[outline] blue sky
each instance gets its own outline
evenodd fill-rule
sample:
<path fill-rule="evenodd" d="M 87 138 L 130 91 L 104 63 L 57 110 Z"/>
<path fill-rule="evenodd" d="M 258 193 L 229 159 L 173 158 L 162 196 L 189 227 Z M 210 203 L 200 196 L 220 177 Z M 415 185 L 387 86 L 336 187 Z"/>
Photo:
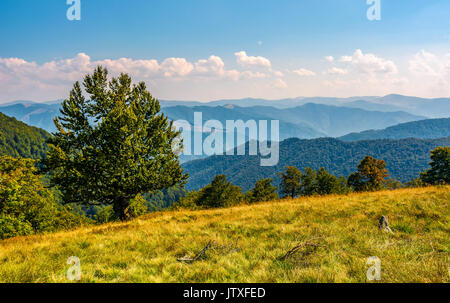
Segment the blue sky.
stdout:
<path fill-rule="evenodd" d="M 343 96 L 367 94 L 381 95 L 392 92 L 429 97 L 450 96 L 450 92 L 446 89 L 450 76 L 450 0 L 381 0 L 381 21 L 369 21 L 365 14 L 370 5 L 364 0 L 277 0 L 192 0 L 188 1 L 116 0 L 81 0 L 81 21 L 70 21 L 66 19 L 67 0 L 1 0 L 0 5 L 0 102 L 21 98 L 37 100 L 65 97 L 72 82 L 94 63 L 108 60 L 112 71 L 125 71 L 148 83 L 158 97 L 169 99 L 189 99 L 206 100 L 224 98 L 255 97 L 275 98 L 318 95 Z M 155 59 L 158 65 L 145 72 L 140 66 L 143 61 L 150 64 Z M 417 89 L 417 84 L 425 81 L 427 88 Z M 243 51 L 245 55 L 240 62 L 236 53 Z M 169 61 L 162 67 L 164 60 L 170 58 L 185 59 Z M 126 58 L 133 61 L 118 63 L 119 58 Z M 262 63 L 257 59 L 266 58 L 271 65 Z M 13 64 L 12 58 L 24 60 Z M 205 67 L 201 73 L 198 65 Z M 85 66 L 76 66 L 76 61 Z M 48 77 L 39 77 L 44 72 Z"/>

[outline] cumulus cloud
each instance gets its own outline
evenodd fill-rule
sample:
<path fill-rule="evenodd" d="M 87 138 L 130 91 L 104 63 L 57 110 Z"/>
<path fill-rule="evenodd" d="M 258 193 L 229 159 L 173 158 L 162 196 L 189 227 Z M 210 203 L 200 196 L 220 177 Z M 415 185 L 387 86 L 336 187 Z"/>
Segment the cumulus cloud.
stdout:
<path fill-rule="evenodd" d="M 422 50 L 415 55 L 413 59 L 409 63 L 409 69 L 413 74 L 418 75 L 440 77 L 444 77 L 450 74 L 450 54 L 447 54 L 445 57 L 441 58 L 432 53 Z"/>
<path fill-rule="evenodd" d="M 0 58 L 0 101 L 25 98 L 35 100 L 51 98 L 60 98 L 66 95 L 74 82 L 82 80 L 84 75 L 91 72 L 98 65 L 105 66 L 113 77 L 121 73 L 128 73 L 136 81 L 145 81 L 153 87 L 160 85 L 167 89 L 171 85 L 175 85 L 172 79 L 179 83 L 185 83 L 188 88 L 188 83 L 195 84 L 201 81 L 213 81 L 230 80 L 234 82 L 241 80 L 254 80 L 275 77 L 279 78 L 284 76 L 282 72 L 271 70 L 270 61 L 264 58 L 247 56 L 244 51 L 237 56 L 243 66 L 249 67 L 241 71 L 234 69 L 226 69 L 224 61 L 218 56 L 212 55 L 205 59 L 201 59 L 195 62 L 190 62 L 184 58 L 167 58 L 159 62 L 155 59 L 139 60 L 128 58 L 93 60 L 85 53 L 80 53 L 72 58 L 61 60 L 54 60 L 40 64 L 19 58 Z M 259 66 L 270 67 L 264 71 L 251 69 Z"/>
<path fill-rule="evenodd" d="M 202 59 L 198 60 L 195 64 L 195 72 L 200 75 L 208 77 L 226 77 L 236 81 L 240 78 L 240 72 L 236 70 L 226 70 L 225 65 L 223 61 L 219 56 L 212 55 L 207 59 Z"/>
<path fill-rule="evenodd" d="M 247 71 L 243 71 L 245 72 L 241 72 L 240 75 L 242 78 L 246 78 L 250 79 L 255 78 L 266 78 L 267 76 L 266 74 L 259 72 Z"/>
<path fill-rule="evenodd" d="M 247 67 L 271 67 L 271 63 L 270 60 L 264 57 L 258 56 L 248 56 L 246 52 L 245 51 L 235 52 L 235 54 L 237 62 L 240 66 Z"/>
<path fill-rule="evenodd" d="M 328 70 L 326 73 L 332 75 L 344 75 L 348 74 L 348 70 L 335 67 L 329 69 Z"/>
<path fill-rule="evenodd" d="M 272 86 L 279 89 L 283 89 L 288 87 L 288 86 L 284 80 L 280 79 L 277 79 L 273 82 Z"/>
<path fill-rule="evenodd" d="M 393 61 L 382 58 L 370 53 L 364 54 L 361 49 L 357 49 L 352 56 L 345 56 L 341 57 L 340 61 L 348 64 L 356 71 L 360 73 L 373 75 L 378 74 L 395 74 L 399 72 L 396 65 Z"/>
<path fill-rule="evenodd" d="M 162 62 L 161 67 L 164 73 L 164 76 L 171 78 L 172 77 L 182 77 L 187 75 L 192 72 L 194 68 L 193 64 L 189 62 L 184 58 L 167 58 Z"/>
<path fill-rule="evenodd" d="M 299 68 L 301 69 L 293 70 L 292 72 L 300 76 L 314 76 L 317 74 L 314 72 L 304 68 Z"/>
<path fill-rule="evenodd" d="M 325 59 L 326 61 L 331 63 L 332 62 L 335 60 L 333 56 L 326 56 Z"/>

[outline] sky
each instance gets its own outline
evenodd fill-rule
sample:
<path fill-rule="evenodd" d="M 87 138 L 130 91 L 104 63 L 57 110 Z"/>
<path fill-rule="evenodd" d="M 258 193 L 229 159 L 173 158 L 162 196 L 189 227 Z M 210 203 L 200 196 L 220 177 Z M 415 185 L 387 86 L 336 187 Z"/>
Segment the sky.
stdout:
<path fill-rule="evenodd" d="M 168 100 L 190 100 L 205 101 L 221 99 L 254 98 L 277 99 L 304 96 L 378 96 L 394 93 L 431 98 L 450 96 L 450 0 L 188 0 L 69 0 L 23 0 L 1 0 L 0 8 L 0 104 L 16 100 L 30 100 L 40 102 L 66 98 L 74 82 L 80 81 L 98 65 L 107 67 L 112 77 L 124 72 L 129 73 L 135 81 L 145 81 L 151 93 L 158 98 Z M 80 10 L 74 10 L 76 1 L 80 1 Z M 79 13 L 80 20 L 70 20 Z"/>

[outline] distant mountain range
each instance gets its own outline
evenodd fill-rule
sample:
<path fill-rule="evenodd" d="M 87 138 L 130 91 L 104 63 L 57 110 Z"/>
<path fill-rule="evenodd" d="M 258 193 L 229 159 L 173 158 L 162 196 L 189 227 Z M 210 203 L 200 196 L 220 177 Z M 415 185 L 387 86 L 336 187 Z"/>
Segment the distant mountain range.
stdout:
<path fill-rule="evenodd" d="M 160 101 L 164 113 L 172 120 L 186 120 L 193 125 L 194 112 L 201 112 L 203 117 L 203 123 L 210 119 L 219 120 L 224 126 L 227 120 L 280 120 L 280 140 L 291 138 L 308 139 L 330 137 L 336 137 L 346 141 L 369 140 L 385 138 L 397 139 L 410 137 L 419 138 L 438 138 L 448 136 L 448 119 L 438 120 L 424 120 L 439 117 L 446 118 L 450 117 L 450 99 L 427 99 L 397 95 L 389 95 L 383 97 L 369 96 L 342 98 L 314 97 L 271 100 L 249 98 L 236 100 L 219 100 L 205 103 L 193 101 Z M 55 132 L 53 120 L 59 113 L 61 99 L 52 102 L 38 103 L 30 101 L 18 101 L 0 105 L 0 112 L 13 117 L 29 125 L 39 127 L 49 132 Z M 180 156 L 182 162 L 205 157 L 205 155 L 198 156 Z M 193 129 L 193 132 L 201 132 L 204 139 L 212 130 L 202 129 Z M 250 139 L 246 133 L 246 140 Z"/>
<path fill-rule="evenodd" d="M 380 129 L 401 123 L 425 119 L 426 116 L 412 114 L 402 111 L 381 111 L 381 106 L 372 104 L 370 110 L 360 108 L 368 101 L 355 101 L 356 97 L 347 99 L 327 98 L 320 98 L 314 99 L 319 103 L 309 103 L 314 98 L 304 98 L 300 100 L 287 100 L 273 101 L 253 99 L 214 101 L 206 104 L 191 102 L 161 101 L 163 112 L 167 114 L 170 119 L 175 120 L 179 119 L 193 121 L 193 112 L 203 112 L 204 121 L 211 119 L 222 121 L 229 120 L 280 120 L 280 138 L 283 139 L 291 137 L 304 138 L 332 137 L 344 135 L 351 132 L 359 132 L 372 129 Z M 42 128 L 50 132 L 56 131 L 52 119 L 59 114 L 60 105 L 57 101 L 50 104 L 22 102 L 0 106 L 0 111 L 30 125 Z M 282 104 L 295 106 L 293 107 L 283 108 Z M 342 100 L 354 100 L 346 103 Z M 270 103 L 278 106 L 266 106 Z M 390 107 L 391 110 L 398 109 L 397 107 Z M 375 97 L 368 97 L 372 100 Z M 335 103 L 331 105 L 325 103 Z"/>
<path fill-rule="evenodd" d="M 218 174 L 226 174 L 230 181 L 246 190 L 250 189 L 258 179 L 269 177 L 274 178 L 276 184 L 280 181 L 277 173 L 284 170 L 285 166 L 294 165 L 302 169 L 309 166 L 315 169 L 322 167 L 339 176 L 347 176 L 355 170 L 359 161 L 367 155 L 385 160 L 392 177 L 403 181 L 407 181 L 417 177 L 420 172 L 428 168 L 430 151 L 438 146 L 448 146 L 450 142 L 450 118 L 444 119 L 430 119 L 398 124 L 381 130 L 372 130 L 349 134 L 336 139 L 332 138 L 306 139 L 291 138 L 280 142 L 279 164 L 272 167 L 261 167 L 259 156 L 213 156 L 184 163 L 183 167 L 190 175 L 187 189 L 198 189 L 210 182 Z M 197 107 L 177 106 L 164 108 L 164 112 L 172 119 L 185 119 L 192 122 L 193 112 L 202 111 L 204 120 L 217 119 L 224 122 L 228 119 L 276 119 L 281 116 L 284 120 L 279 124 L 284 137 L 298 135 L 311 136 L 324 136 L 328 133 L 337 134 L 344 132 L 348 129 L 355 129 L 374 126 L 378 127 L 404 120 L 421 118 L 402 112 L 387 113 L 319 104 L 304 104 L 306 105 L 288 109 L 279 109 L 264 106 L 246 107 L 227 106 L 205 107 Z M 46 140 L 50 135 L 45 130 L 29 126 L 24 123 L 0 113 L 0 155 L 38 159 L 44 157 L 47 149 Z M 58 104 L 39 106 L 35 104 L 13 104 L 6 107 L 36 123 L 46 122 L 45 116 L 53 116 Z M 196 157 L 185 157 L 184 161 L 190 160 Z M 416 139 L 418 138 L 441 138 L 439 139 Z"/>
<path fill-rule="evenodd" d="M 182 105 L 180 106 L 222 106 L 230 104 L 241 107 L 268 106 L 283 109 L 297 107 L 309 103 L 358 108 L 371 111 L 380 111 L 387 112 L 404 111 L 415 115 L 424 116 L 428 118 L 445 118 L 450 117 L 450 98 L 440 98 L 430 99 L 406 96 L 396 94 L 392 94 L 383 97 L 367 96 L 343 98 L 321 97 L 301 97 L 289 99 L 270 100 L 254 98 L 248 98 L 232 100 L 220 100 L 204 103 L 193 101 L 161 101 L 162 107 Z"/>
<path fill-rule="evenodd" d="M 358 141 L 362 140 L 385 139 L 419 138 L 428 139 L 442 138 L 450 136 L 450 118 L 446 118 L 444 119 L 431 119 L 404 123 L 386 128 L 382 130 L 370 130 L 357 133 L 353 133 L 337 138 L 344 141 Z"/>
<path fill-rule="evenodd" d="M 43 130 L 35 127 L 31 127 L 20 121 L 18 121 L 14 118 L 5 115 L 0 112 L 0 157 L 5 155 L 18 158 L 19 157 L 37 159 L 44 158 L 47 148 L 46 141 L 50 135 L 50 134 Z"/>
<path fill-rule="evenodd" d="M 284 171 L 286 166 L 295 166 L 302 169 L 308 166 L 316 169 L 323 167 L 335 175 L 346 177 L 357 169 L 357 164 L 367 155 L 386 161 L 391 178 L 398 179 L 404 182 L 418 177 L 419 173 L 427 169 L 430 161 L 430 151 L 439 146 L 450 146 L 450 137 L 440 139 L 426 140 L 422 139 L 378 140 L 351 142 L 346 142 L 331 138 L 304 140 L 294 138 L 286 140 L 280 143 L 280 152 L 278 165 L 271 167 L 260 167 L 260 156 L 238 156 L 213 156 L 203 159 L 186 162 L 183 167 L 190 175 L 186 189 L 198 189 L 206 185 L 218 174 L 225 174 L 232 183 L 240 186 L 245 190 L 252 188 L 257 180 L 264 178 L 273 178 L 275 185 L 279 183 L 279 172 Z"/>

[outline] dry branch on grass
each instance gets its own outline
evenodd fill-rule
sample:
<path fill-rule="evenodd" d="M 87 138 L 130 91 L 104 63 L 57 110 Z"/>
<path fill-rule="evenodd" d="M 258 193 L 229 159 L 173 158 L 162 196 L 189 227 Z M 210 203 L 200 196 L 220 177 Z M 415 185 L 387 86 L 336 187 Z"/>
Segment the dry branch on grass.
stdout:
<path fill-rule="evenodd" d="M 315 243 L 316 239 L 317 240 L 322 238 L 313 238 L 309 240 L 301 243 L 290 250 L 284 255 L 278 258 L 278 260 L 283 261 L 289 258 L 297 253 L 301 250 L 305 248 L 310 247 L 316 248 L 320 246 L 318 243 Z"/>
<path fill-rule="evenodd" d="M 204 248 L 199 252 L 192 258 L 180 258 L 176 260 L 180 262 L 190 263 L 194 262 L 198 260 L 206 255 L 206 251 L 211 248 L 212 244 L 211 240 L 206 246 L 205 248 Z"/>

